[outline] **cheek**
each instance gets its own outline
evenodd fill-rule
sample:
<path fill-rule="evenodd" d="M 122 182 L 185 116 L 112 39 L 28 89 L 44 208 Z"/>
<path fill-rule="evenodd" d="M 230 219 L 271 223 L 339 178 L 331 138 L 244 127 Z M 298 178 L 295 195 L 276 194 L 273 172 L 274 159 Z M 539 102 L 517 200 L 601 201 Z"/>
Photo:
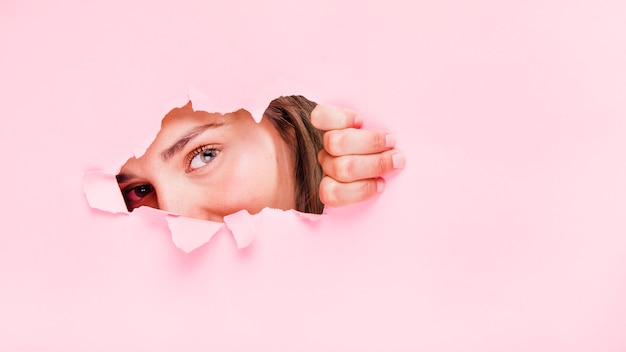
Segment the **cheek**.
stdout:
<path fill-rule="evenodd" d="M 277 174 L 277 166 L 275 158 L 272 154 L 261 149 L 251 149 L 255 152 L 248 152 L 244 155 L 237 158 L 236 162 L 232 163 L 228 171 L 228 176 L 223 177 L 222 190 L 224 197 L 224 201 L 237 210 L 245 208 L 251 211 L 257 212 L 267 206 L 273 206 L 273 200 L 278 190 L 279 184 Z"/>
<path fill-rule="evenodd" d="M 271 195 L 276 192 L 276 187 L 272 187 L 271 179 L 275 177 L 275 173 L 264 158 L 257 153 L 247 153 L 243 156 L 233 154 L 226 158 L 214 169 L 203 174 L 199 174 L 191 180 L 186 180 L 184 189 L 187 212 L 199 213 L 197 217 L 203 217 L 199 214 L 213 214 L 224 216 L 245 209 L 252 213 L 257 213 L 265 207 L 273 204 Z"/>
<path fill-rule="evenodd" d="M 261 198 L 273 192 L 275 188 L 276 180 L 276 167 L 275 162 L 271 158 L 265 157 L 259 153 L 255 153 L 254 155 L 250 155 L 239 162 L 233 172 L 228 184 L 228 189 L 233 190 L 234 193 L 251 200 Z"/>

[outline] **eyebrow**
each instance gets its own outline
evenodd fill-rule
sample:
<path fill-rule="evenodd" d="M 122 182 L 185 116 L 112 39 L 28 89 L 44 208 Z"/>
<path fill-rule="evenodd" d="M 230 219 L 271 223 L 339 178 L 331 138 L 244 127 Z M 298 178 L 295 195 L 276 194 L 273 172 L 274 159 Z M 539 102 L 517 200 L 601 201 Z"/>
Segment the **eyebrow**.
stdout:
<path fill-rule="evenodd" d="M 119 184 L 124 183 L 132 179 L 137 178 L 137 176 L 133 174 L 129 173 L 120 173 L 116 175 L 116 179 L 118 183 Z"/>
<path fill-rule="evenodd" d="M 204 125 L 195 127 L 182 137 L 176 142 L 168 148 L 164 150 L 161 154 L 162 159 L 167 162 L 168 160 L 181 150 L 192 140 L 203 132 L 208 129 L 220 127 L 226 124 L 224 123 L 211 123 Z"/>

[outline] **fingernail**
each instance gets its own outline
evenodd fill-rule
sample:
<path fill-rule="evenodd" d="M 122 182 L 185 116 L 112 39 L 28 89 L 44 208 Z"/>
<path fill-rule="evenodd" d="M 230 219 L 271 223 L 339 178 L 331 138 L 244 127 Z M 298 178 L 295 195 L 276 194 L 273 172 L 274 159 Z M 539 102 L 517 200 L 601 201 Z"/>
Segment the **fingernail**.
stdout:
<path fill-rule="evenodd" d="M 401 153 L 397 153 L 392 156 L 392 160 L 393 168 L 396 169 L 400 169 L 404 167 L 406 162 L 405 156 Z"/>
<path fill-rule="evenodd" d="M 388 148 L 392 148 L 394 147 L 396 143 L 396 139 L 394 135 L 392 134 L 387 134 L 385 137 L 385 147 Z"/>
<path fill-rule="evenodd" d="M 363 123 L 363 119 L 360 115 L 356 115 L 354 118 L 354 126 L 357 127 L 361 127 Z"/>
<path fill-rule="evenodd" d="M 378 193 L 382 193 L 384 191 L 385 187 L 385 182 L 384 180 L 379 178 L 379 179 L 376 180 L 377 185 L 377 191 Z"/>

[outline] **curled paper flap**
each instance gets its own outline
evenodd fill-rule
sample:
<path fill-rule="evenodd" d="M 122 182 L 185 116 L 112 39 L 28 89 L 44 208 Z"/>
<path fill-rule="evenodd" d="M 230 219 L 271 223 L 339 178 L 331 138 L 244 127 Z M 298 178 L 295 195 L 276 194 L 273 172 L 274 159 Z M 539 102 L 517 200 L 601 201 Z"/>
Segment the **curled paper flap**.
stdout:
<path fill-rule="evenodd" d="M 224 217 L 224 221 L 226 225 L 230 230 L 233 235 L 239 249 L 245 248 L 249 246 L 255 238 L 257 231 L 257 227 L 255 223 L 255 216 L 251 215 L 247 210 L 243 210 Z M 257 214 L 257 218 L 263 215 Z"/>
<path fill-rule="evenodd" d="M 115 176 L 111 174 L 100 171 L 87 172 L 83 177 L 83 187 L 89 206 L 93 208 L 98 209 L 112 213 L 128 213 L 127 209 L 117 183 Z"/>
<path fill-rule="evenodd" d="M 166 218 L 169 216 L 178 216 L 167 212 L 157 209 L 145 206 L 140 207 L 135 209 L 129 214 L 131 217 L 140 218 L 140 219 L 158 227 L 167 228 L 167 223 Z"/>
<path fill-rule="evenodd" d="M 149 222 L 153 225 L 163 228 L 169 231 L 172 241 L 177 248 L 181 249 L 184 253 L 189 253 L 194 250 L 209 242 L 212 237 L 221 229 L 225 226 L 223 223 L 185 217 L 165 211 L 145 206 L 134 209 L 130 215 Z"/>
<path fill-rule="evenodd" d="M 202 220 L 170 215 L 165 217 L 172 236 L 172 240 L 176 247 L 182 250 L 186 253 L 190 252 L 209 242 L 210 240 L 224 225 L 223 223 Z"/>

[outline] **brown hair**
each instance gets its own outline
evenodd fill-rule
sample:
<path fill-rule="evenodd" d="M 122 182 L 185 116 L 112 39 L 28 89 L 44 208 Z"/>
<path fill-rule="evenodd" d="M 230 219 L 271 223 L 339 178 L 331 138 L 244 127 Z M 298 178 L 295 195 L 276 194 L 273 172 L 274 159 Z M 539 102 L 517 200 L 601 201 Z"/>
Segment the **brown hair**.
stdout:
<path fill-rule="evenodd" d="M 317 159 L 318 152 L 323 148 L 323 131 L 316 129 L 310 122 L 311 113 L 317 104 L 301 96 L 282 96 L 272 101 L 264 113 L 263 117 L 269 120 L 276 128 L 285 142 L 292 147 L 293 157 L 295 164 L 295 178 L 296 182 L 295 191 L 296 210 L 303 212 L 321 214 L 324 206 L 319 197 L 319 188 L 322 177 L 322 170 Z"/>

